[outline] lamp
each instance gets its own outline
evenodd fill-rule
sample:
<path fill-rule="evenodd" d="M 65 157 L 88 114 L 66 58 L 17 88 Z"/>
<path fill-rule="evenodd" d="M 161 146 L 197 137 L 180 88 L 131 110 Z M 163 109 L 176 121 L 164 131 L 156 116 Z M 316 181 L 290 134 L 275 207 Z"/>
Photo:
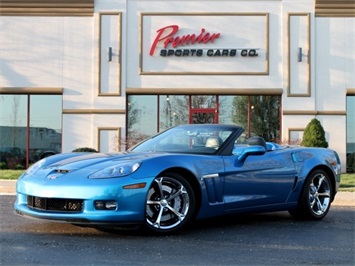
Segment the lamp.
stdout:
<path fill-rule="evenodd" d="M 107 61 L 110 62 L 112 61 L 112 47 L 108 47 L 107 50 Z"/>
<path fill-rule="evenodd" d="M 298 49 L 298 62 L 302 62 L 302 49 L 300 46 Z"/>

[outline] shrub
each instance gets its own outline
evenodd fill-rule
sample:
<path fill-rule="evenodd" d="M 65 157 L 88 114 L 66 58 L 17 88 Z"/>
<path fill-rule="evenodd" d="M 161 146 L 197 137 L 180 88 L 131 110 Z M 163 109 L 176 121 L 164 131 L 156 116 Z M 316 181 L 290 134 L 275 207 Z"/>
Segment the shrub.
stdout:
<path fill-rule="evenodd" d="M 0 162 L 0 169 L 6 169 L 7 168 L 7 164 L 4 162 Z"/>
<path fill-rule="evenodd" d="M 95 150 L 95 149 L 87 147 L 82 147 L 80 148 L 75 149 L 71 152 L 97 152 L 95 153 L 99 152 Z"/>
<path fill-rule="evenodd" d="M 302 142 L 301 140 L 301 145 L 307 147 L 322 147 L 326 148 L 328 147 L 328 143 L 325 138 L 325 132 L 320 122 L 315 118 L 309 122 L 304 131 L 303 138 Z"/>
<path fill-rule="evenodd" d="M 22 164 L 18 164 L 15 166 L 15 170 L 21 170 L 25 169 L 23 165 Z"/>
<path fill-rule="evenodd" d="M 347 154 L 347 172 L 351 173 L 355 172 L 355 153 L 351 153 Z"/>

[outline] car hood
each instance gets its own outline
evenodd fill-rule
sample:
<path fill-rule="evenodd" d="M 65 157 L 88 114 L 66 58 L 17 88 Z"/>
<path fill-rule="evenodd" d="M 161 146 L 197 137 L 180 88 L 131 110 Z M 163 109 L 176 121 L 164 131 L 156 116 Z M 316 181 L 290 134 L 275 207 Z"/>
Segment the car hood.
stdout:
<path fill-rule="evenodd" d="M 48 177 L 61 176 L 73 177 L 86 176 L 109 167 L 124 163 L 136 162 L 140 163 L 146 159 L 163 155 L 165 153 L 149 153 L 124 152 L 120 153 L 65 153 L 51 156 L 41 160 L 29 168 L 21 177 L 26 177 L 31 179 L 30 177 L 47 179 Z"/>
<path fill-rule="evenodd" d="M 143 153 L 124 152 L 120 153 L 74 153 L 71 155 L 56 155 L 48 157 L 48 161 L 43 167 L 43 169 L 55 169 L 60 172 L 70 171 L 71 172 L 76 170 L 85 168 L 98 170 L 107 167 L 120 163 L 124 162 L 137 161 L 141 161 L 153 157 L 160 156 L 164 153 Z"/>
<path fill-rule="evenodd" d="M 85 197 L 85 195 L 76 194 L 76 188 L 86 185 L 88 190 L 94 191 L 99 187 L 109 185 L 113 178 L 99 178 L 89 179 L 88 177 L 96 172 L 115 165 L 116 164 L 141 162 L 152 157 L 162 156 L 164 153 L 145 153 L 123 152 L 121 153 L 64 153 L 47 157 L 35 164 L 20 176 L 17 182 L 17 191 L 24 194 L 31 195 L 38 195 L 42 197 L 61 197 L 63 192 L 60 187 L 67 188 L 66 195 L 75 195 L 75 197 Z M 125 178 L 119 178 L 120 182 L 125 182 Z M 117 189 L 113 185 L 112 190 Z"/>

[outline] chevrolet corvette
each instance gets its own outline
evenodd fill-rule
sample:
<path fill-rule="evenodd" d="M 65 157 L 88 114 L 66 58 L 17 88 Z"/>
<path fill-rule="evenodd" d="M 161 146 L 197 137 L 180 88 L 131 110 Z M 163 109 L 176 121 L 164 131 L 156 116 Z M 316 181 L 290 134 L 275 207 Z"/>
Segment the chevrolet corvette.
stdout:
<path fill-rule="evenodd" d="M 199 124 L 176 126 L 145 140 L 124 152 L 108 153 L 73 152 L 54 155 L 40 160 L 24 172 L 17 182 L 17 194 L 14 206 L 15 212 L 22 216 L 100 228 L 137 225 L 159 234 L 164 234 L 176 232 L 184 228 L 194 219 L 202 219 L 236 213 L 249 213 L 279 211 L 288 211 L 294 218 L 320 220 L 326 216 L 335 197 L 340 183 L 340 161 L 336 152 L 330 149 L 295 146 L 285 146 L 266 141 L 261 137 L 254 136 L 246 140 L 242 127 L 231 125 Z"/>

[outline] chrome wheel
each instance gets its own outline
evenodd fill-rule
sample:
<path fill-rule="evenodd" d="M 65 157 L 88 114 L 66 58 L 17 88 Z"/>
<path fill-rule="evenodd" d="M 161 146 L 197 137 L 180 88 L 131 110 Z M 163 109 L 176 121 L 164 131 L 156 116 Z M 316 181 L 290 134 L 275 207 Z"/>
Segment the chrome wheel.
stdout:
<path fill-rule="evenodd" d="M 155 178 L 147 194 L 146 207 L 146 224 L 148 228 L 156 232 L 170 232 L 178 230 L 189 221 L 193 213 L 194 205 L 194 197 L 192 189 L 188 182 L 180 176 L 175 174 L 168 175 Z"/>
<path fill-rule="evenodd" d="M 309 206 L 314 215 L 320 216 L 327 212 L 331 202 L 330 198 L 331 196 L 331 186 L 328 179 L 323 173 L 316 174 L 318 175 L 313 176 L 311 183 L 309 187 Z"/>
<path fill-rule="evenodd" d="M 319 220 L 325 217 L 329 210 L 332 200 L 333 196 L 333 189 L 331 183 L 330 178 L 327 173 L 322 170 L 317 170 L 312 172 L 306 180 L 298 203 L 298 206 L 294 209 L 289 210 L 290 214 L 295 218 L 308 219 L 314 219 Z"/>

